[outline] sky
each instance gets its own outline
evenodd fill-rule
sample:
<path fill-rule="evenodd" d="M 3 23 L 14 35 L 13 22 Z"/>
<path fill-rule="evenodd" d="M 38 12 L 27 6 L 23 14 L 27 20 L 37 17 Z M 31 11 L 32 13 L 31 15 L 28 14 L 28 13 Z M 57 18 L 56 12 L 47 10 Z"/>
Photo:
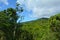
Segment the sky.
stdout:
<path fill-rule="evenodd" d="M 49 17 L 58 13 L 60 13 L 60 0 L 0 0 L 0 10 L 3 10 L 10 7 L 15 8 L 16 6 L 16 1 L 18 3 L 23 7 L 24 11 L 23 10 L 22 14 L 24 18 L 22 21 L 23 22 L 28 21 L 35 20 L 39 18 L 49 18 Z M 20 19 L 19 17 L 19 19 L 18 22 Z M 19 14 L 18 13 L 18 15 L 19 15 Z"/>
<path fill-rule="evenodd" d="M 0 0 L 0 11 L 8 8 L 12 8 L 10 7 L 15 8 L 16 6 L 16 0 L 11 0 L 13 1 L 9 0 Z"/>

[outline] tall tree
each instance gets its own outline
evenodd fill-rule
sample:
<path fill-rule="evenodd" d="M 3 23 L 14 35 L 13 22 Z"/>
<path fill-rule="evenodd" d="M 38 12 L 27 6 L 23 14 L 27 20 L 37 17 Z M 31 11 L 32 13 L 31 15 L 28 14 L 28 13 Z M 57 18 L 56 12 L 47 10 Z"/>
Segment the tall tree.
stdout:
<path fill-rule="evenodd" d="M 18 17 L 17 12 L 21 12 L 19 13 L 23 12 L 23 11 L 22 7 L 21 9 L 17 9 L 18 8 L 19 5 L 17 3 L 16 8 L 16 9 L 11 8 L 9 8 L 6 10 L 0 12 L 0 30 L 4 32 L 6 36 L 5 35 L 6 39 L 7 40 L 17 40 L 16 36 L 17 32 L 19 29 L 18 29 L 20 25 L 16 25 L 18 24 L 17 21 Z"/>
<path fill-rule="evenodd" d="M 25 30 L 21 30 L 20 26 L 21 28 L 22 26 L 20 22 L 18 23 L 17 24 L 17 20 L 19 17 L 17 14 L 21 14 L 19 13 L 23 12 L 23 8 L 21 7 L 20 6 L 17 2 L 15 10 L 14 8 L 9 8 L 5 10 L 1 11 L 0 12 L 0 40 L 33 40 L 33 36 L 30 34 L 32 33 L 30 33 Z M 22 17 L 19 18 L 23 19 L 22 18 Z M 1 36 L 2 36 L 2 37 L 1 38 Z"/>

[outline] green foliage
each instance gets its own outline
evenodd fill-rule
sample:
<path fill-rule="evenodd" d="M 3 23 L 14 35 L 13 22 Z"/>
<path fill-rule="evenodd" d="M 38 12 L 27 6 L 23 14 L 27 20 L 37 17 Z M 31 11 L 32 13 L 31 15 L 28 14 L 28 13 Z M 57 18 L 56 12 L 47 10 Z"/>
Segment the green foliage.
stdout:
<path fill-rule="evenodd" d="M 18 8 L 19 6 L 18 4 L 17 7 L 18 9 L 11 8 L 5 9 L 7 10 L 0 11 L 0 31 L 1 29 L 0 34 L 0 40 L 33 40 L 32 34 L 30 34 L 30 33 L 26 31 L 21 29 L 20 27 L 22 27 L 22 24 L 21 23 L 17 23 L 17 20 L 19 16 L 18 17 L 17 12 L 21 12 L 19 13 L 23 12 L 23 11 L 22 7 L 21 9 Z M 27 37 L 27 35 L 28 35 L 28 36 Z"/>
<path fill-rule="evenodd" d="M 19 9 L 19 4 L 17 4 L 16 9 L 11 8 L 5 9 L 7 10 L 0 11 L 0 40 L 60 40 L 60 14 L 56 14 L 55 16 L 51 16 L 50 18 L 43 18 L 36 20 L 28 22 L 22 23 L 17 23 L 17 20 L 19 16 L 17 15 L 17 11 L 19 13 L 23 12 L 23 8 L 21 6 Z"/>
<path fill-rule="evenodd" d="M 49 24 L 48 26 L 49 22 L 48 24 L 48 18 L 43 18 L 41 19 L 40 19 L 30 22 L 23 23 L 23 25 L 22 29 L 25 30 L 26 30 L 32 34 L 33 34 L 33 36 L 34 40 L 49 40 L 49 36 L 48 38 L 49 32 Z"/>
<path fill-rule="evenodd" d="M 50 19 L 51 21 L 50 24 L 51 22 L 50 26 L 51 30 L 55 35 L 57 39 L 58 37 L 58 40 L 60 40 L 60 14 L 56 14 L 58 15 L 52 16 Z"/>
<path fill-rule="evenodd" d="M 22 23 L 23 25 L 22 29 L 25 30 L 26 30 L 32 34 L 33 34 L 33 36 L 34 40 L 60 40 L 60 14 L 56 14 L 55 16 L 51 16 L 48 20 L 48 18 L 43 18 L 33 21 Z"/>

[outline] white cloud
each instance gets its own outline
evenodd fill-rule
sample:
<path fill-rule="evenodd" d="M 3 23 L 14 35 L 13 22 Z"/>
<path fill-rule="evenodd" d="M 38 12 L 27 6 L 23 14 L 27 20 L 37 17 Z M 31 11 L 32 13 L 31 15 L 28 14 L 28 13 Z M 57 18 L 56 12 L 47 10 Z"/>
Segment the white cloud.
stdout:
<path fill-rule="evenodd" d="M 5 4 L 8 5 L 8 3 L 9 5 L 8 0 L 0 0 L 0 2 Z"/>
<path fill-rule="evenodd" d="M 55 14 L 59 12 L 60 10 L 60 0 L 27 0 L 23 1 L 25 0 L 20 1 L 22 0 L 17 0 L 19 3 L 24 4 L 25 4 L 25 5 L 27 9 L 28 10 L 32 10 L 33 14 L 32 12 L 32 15 L 29 16 L 34 17 L 40 18 L 43 17 L 50 17 L 50 16 Z"/>
<path fill-rule="evenodd" d="M 24 2 L 24 0 L 17 0 L 17 3 L 23 4 Z"/>

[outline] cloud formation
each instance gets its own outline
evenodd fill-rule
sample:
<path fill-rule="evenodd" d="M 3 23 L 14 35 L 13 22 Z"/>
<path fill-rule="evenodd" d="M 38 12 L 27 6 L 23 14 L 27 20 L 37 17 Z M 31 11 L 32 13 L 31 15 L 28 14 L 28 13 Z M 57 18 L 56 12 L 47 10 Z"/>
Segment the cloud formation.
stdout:
<path fill-rule="evenodd" d="M 6 4 L 4 5 L 8 5 L 8 3 L 9 5 L 8 0 L 0 0 L 0 2 Z"/>
<path fill-rule="evenodd" d="M 33 13 L 29 15 L 32 17 L 36 17 L 34 18 L 38 17 L 37 18 L 45 17 L 49 17 L 55 14 L 60 12 L 60 0 L 24 0 L 20 1 L 22 0 L 17 0 L 18 3 L 23 4 L 24 4 L 27 9 L 28 10 L 32 10 Z"/>

